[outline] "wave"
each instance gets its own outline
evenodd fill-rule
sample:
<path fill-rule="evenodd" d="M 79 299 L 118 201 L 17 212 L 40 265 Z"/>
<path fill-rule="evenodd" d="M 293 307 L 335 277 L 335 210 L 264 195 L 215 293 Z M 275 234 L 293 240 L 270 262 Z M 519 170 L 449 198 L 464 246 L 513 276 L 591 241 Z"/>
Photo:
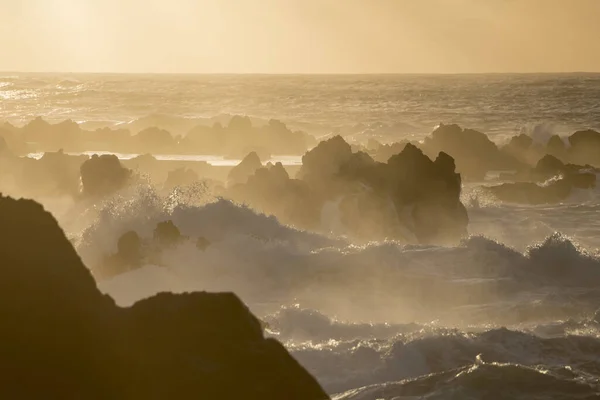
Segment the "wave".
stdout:
<path fill-rule="evenodd" d="M 516 364 L 486 363 L 479 363 L 471 366 L 400 382 L 381 384 L 352 390 L 332 397 L 333 400 L 384 400 L 424 398 L 431 399 L 481 399 L 485 398 L 504 399 L 526 399 L 589 400 L 598 398 L 599 394 L 597 386 L 593 380 L 579 375 L 568 368 L 551 369 L 529 367 Z"/>
<path fill-rule="evenodd" d="M 275 217 L 257 213 L 246 207 L 222 199 L 202 198 L 203 194 L 175 192 L 163 197 L 150 188 L 138 188 L 137 196 L 119 197 L 90 212 L 89 219 L 94 221 L 79 237 L 76 248 L 86 264 L 93 267 L 106 255 L 116 252 L 116 241 L 125 231 L 134 230 L 143 238 L 150 238 L 158 222 L 172 220 L 184 236 L 207 238 L 212 244 L 205 250 L 200 250 L 190 241 L 162 252 L 161 266 L 148 265 L 101 282 L 100 286 L 124 305 L 160 291 L 178 292 L 191 290 L 234 291 L 259 315 L 274 312 L 282 305 L 297 304 L 351 321 L 401 323 L 411 322 L 422 323 L 436 320 L 451 326 L 464 326 L 474 323 L 512 324 L 566 318 L 592 312 L 600 302 L 600 260 L 568 237 L 556 232 L 521 251 L 483 236 L 472 236 L 456 247 L 405 245 L 390 241 L 356 245 L 345 240 L 299 230 L 281 224 Z"/>
<path fill-rule="evenodd" d="M 433 395 L 442 382 L 449 384 L 439 395 L 444 399 L 450 389 L 467 392 L 478 386 L 485 387 L 491 380 L 503 378 L 499 382 L 516 390 L 528 380 L 532 383 L 531 391 L 516 391 L 526 397 L 535 393 L 542 396 L 547 393 L 535 385 L 539 377 L 530 373 L 553 376 L 568 387 L 575 383 L 582 383 L 590 390 L 598 390 L 596 377 L 600 374 L 600 325 L 594 317 L 581 320 L 563 322 L 561 333 L 555 328 L 553 335 L 541 335 L 542 325 L 518 329 L 474 327 L 465 330 L 451 329 L 434 324 L 378 325 L 345 323 L 328 318 L 312 310 L 295 309 L 292 319 L 288 309 L 266 319 L 269 331 L 283 325 L 287 330 L 271 331 L 312 374 L 319 377 L 325 389 L 331 393 L 342 393 L 333 398 L 348 399 L 372 399 Z M 473 398 L 489 398 L 481 394 L 472 393 Z M 308 341 L 305 335 L 315 332 Z M 420 386 L 423 392 L 412 392 Z M 546 325 L 544 333 L 550 332 Z M 535 398 L 557 398 L 551 396 Z M 385 390 L 395 388 L 390 392 Z"/>

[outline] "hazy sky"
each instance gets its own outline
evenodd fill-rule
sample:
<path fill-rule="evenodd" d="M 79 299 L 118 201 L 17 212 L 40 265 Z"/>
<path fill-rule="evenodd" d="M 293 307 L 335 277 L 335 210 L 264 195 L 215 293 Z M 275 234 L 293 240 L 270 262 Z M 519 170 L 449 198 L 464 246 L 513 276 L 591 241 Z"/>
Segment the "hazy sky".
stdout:
<path fill-rule="evenodd" d="M 539 72 L 600 71 L 600 0 L 0 0 L 0 71 L 155 72 L 222 73 L 382 73 L 475 72 Z"/>

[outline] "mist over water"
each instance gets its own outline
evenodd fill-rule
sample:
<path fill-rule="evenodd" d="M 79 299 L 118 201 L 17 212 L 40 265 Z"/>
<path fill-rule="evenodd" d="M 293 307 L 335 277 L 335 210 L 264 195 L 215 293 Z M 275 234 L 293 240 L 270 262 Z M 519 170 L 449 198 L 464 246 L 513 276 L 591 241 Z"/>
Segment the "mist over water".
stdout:
<path fill-rule="evenodd" d="M 600 226 L 596 217 L 600 206 L 600 188 L 574 189 L 566 199 L 555 204 L 531 205 L 500 202 L 481 189 L 491 181 L 462 181 L 461 200 L 469 213 L 468 234 L 454 245 L 407 243 L 396 238 L 363 240 L 326 229 L 305 229 L 223 196 L 223 182 L 200 176 L 198 182 L 170 187 L 145 175 L 128 187 L 97 200 L 52 196 L 36 197 L 57 218 L 85 264 L 95 273 L 100 289 L 125 306 L 160 292 L 234 291 L 263 322 L 268 335 L 279 339 L 335 400 L 357 400 L 430 398 L 593 399 L 600 394 L 600 315 Z M 169 76 L 31 75 L 0 76 L 0 118 L 20 127 L 38 115 L 54 123 L 70 118 L 86 129 L 125 127 L 136 133 L 152 125 L 182 135 L 196 124 L 211 126 L 236 114 L 248 115 L 258 127 L 273 117 L 317 137 L 328 138 L 339 132 L 351 145 L 366 145 L 370 138 L 385 143 L 423 139 L 442 121 L 485 131 L 495 143 L 502 143 L 522 132 L 545 145 L 553 134 L 565 136 L 581 129 L 600 129 L 600 76 L 575 74 L 563 75 L 383 76 Z M 95 268 L 118 249 L 118 237 L 133 230 L 145 241 L 151 241 L 158 223 L 171 220 L 186 239 L 162 251 L 158 260 L 115 275 L 100 276 Z M 153 155 L 159 163 L 207 161 L 211 169 L 229 168 L 241 161 L 213 154 L 184 156 L 166 153 Z M 272 154 L 262 160 L 299 168 L 301 155 Z M 202 237 L 211 244 L 204 249 L 193 241 Z M 122 154 L 121 160 L 134 160 L 134 154 Z M 4 180 L 2 191 L 14 188 Z"/>

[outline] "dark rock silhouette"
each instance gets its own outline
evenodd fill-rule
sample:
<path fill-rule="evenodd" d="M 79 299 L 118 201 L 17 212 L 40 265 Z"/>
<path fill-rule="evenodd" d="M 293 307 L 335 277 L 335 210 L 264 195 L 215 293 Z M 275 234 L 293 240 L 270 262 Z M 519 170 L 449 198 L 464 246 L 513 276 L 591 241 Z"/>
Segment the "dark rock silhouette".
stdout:
<path fill-rule="evenodd" d="M 448 125 L 440 124 L 424 142 L 422 148 L 425 153 L 432 158 L 440 152 L 444 152 L 453 157 L 456 163 L 457 170 L 467 179 L 472 180 L 483 180 L 487 172 L 491 170 L 510 170 L 519 169 L 514 166 L 520 166 L 520 162 L 510 155 L 499 150 L 495 143 L 490 140 L 485 134 L 471 129 L 464 129 L 457 125 Z M 523 140 L 517 139 L 518 142 Z"/>
<path fill-rule="evenodd" d="M 596 169 L 589 165 L 565 164 L 555 156 L 547 154 L 536 162 L 535 167 L 524 169 L 513 174 L 506 173 L 500 176 L 506 180 L 537 182 L 542 182 L 555 177 L 559 176 L 572 183 L 579 188 L 589 188 L 594 186 Z"/>
<path fill-rule="evenodd" d="M 99 279 L 109 278 L 128 271 L 141 267 L 144 259 L 142 245 L 142 241 L 138 234 L 134 231 L 128 231 L 119 237 L 117 244 L 117 253 L 106 257 L 101 264 L 93 269 L 94 276 Z"/>
<path fill-rule="evenodd" d="M 19 192 L 24 195 L 29 196 L 68 196 L 75 197 L 79 195 L 80 177 L 80 165 L 89 158 L 86 156 L 74 156 L 65 154 L 62 149 L 56 152 L 47 152 L 38 160 L 25 157 L 14 159 L 12 163 L 12 173 L 19 187 Z"/>
<path fill-rule="evenodd" d="M 2 326 L 0 337 L 2 373 L 0 377 L 0 397 L 5 398 L 105 399 L 112 398 L 142 399 L 151 398 L 293 399 L 304 400 L 328 398 L 316 381 L 297 363 L 277 341 L 264 338 L 260 323 L 234 294 L 225 293 L 160 294 L 137 303 L 129 308 L 119 308 L 109 296 L 103 295 L 53 217 L 35 202 L 0 197 L 0 254 L 2 258 L 0 283 Z"/>
<path fill-rule="evenodd" d="M 485 188 L 501 201 L 529 204 L 548 204 L 555 203 L 565 200 L 571 193 L 573 188 L 582 189 L 588 189 L 596 186 L 596 178 L 595 169 L 589 165 L 583 166 L 571 164 L 565 164 L 553 155 L 546 154 L 537 163 L 535 167 L 520 171 L 515 174 L 507 174 L 502 177 L 518 181 Z M 538 184 L 553 178 L 554 180 L 542 185 Z"/>
<path fill-rule="evenodd" d="M 111 194 L 121 189 L 127 185 L 131 177 L 131 171 L 122 166 L 118 158 L 114 155 L 93 155 L 90 159 L 84 162 L 81 166 L 80 170 L 83 189 L 83 194 L 91 196 L 102 196 Z"/>
<path fill-rule="evenodd" d="M 257 211 L 276 215 L 282 222 L 306 229 L 317 229 L 319 216 L 318 204 L 319 200 L 315 198 L 315 194 L 304 181 L 290 178 L 287 172 L 281 163 L 276 163 L 275 165 L 269 164 L 265 167 L 257 169 L 254 175 L 250 176 L 245 184 L 232 185 L 227 192 L 228 197 L 238 202 L 250 205 Z"/>
<path fill-rule="evenodd" d="M 137 151 L 141 151 L 153 153 L 156 152 L 168 152 L 173 151 L 177 143 L 177 142 L 168 131 L 154 127 L 151 127 L 143 130 L 133 137 Z"/>
<path fill-rule="evenodd" d="M 433 162 L 422 151 L 412 144 L 406 144 L 400 153 L 391 157 L 387 163 L 376 162 L 365 152 L 353 153 L 350 145 L 338 135 L 321 143 L 303 156 L 303 164 L 298 174 L 299 179 L 290 179 L 284 168 L 279 164 L 260 169 L 244 184 L 231 187 L 228 195 L 235 200 L 244 202 L 261 211 L 274 214 L 281 220 L 292 225 L 308 229 L 333 229 L 323 220 L 324 216 L 333 218 L 332 223 L 343 226 L 343 233 L 362 240 L 393 238 L 424 243 L 442 243 L 456 241 L 466 234 L 468 219 L 466 210 L 460 201 L 461 183 L 460 175 L 455 172 L 454 159 L 441 152 Z"/>
<path fill-rule="evenodd" d="M 249 177 L 255 173 L 259 168 L 262 168 L 262 163 L 257 153 L 255 152 L 251 152 L 236 166 L 231 170 L 228 176 L 228 180 L 229 184 L 242 183 L 246 183 Z"/>
<path fill-rule="evenodd" d="M 568 140 L 571 146 L 569 150 L 569 158 L 571 162 L 582 164 L 600 165 L 600 132 L 589 129 L 587 130 L 578 131 L 569 136 Z"/>
<path fill-rule="evenodd" d="M 159 246 L 164 248 L 173 246 L 181 242 L 185 238 L 175 224 L 170 220 L 169 220 L 158 223 L 153 233 L 153 239 Z"/>

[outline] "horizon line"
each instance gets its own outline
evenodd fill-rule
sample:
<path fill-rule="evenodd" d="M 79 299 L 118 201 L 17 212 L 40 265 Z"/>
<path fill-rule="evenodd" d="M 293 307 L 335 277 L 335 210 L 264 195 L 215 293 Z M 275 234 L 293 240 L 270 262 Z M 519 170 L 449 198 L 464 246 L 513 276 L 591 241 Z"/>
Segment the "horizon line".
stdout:
<path fill-rule="evenodd" d="M 527 72 L 112 72 L 90 71 L 28 71 L 0 70 L 0 74 L 16 74 L 49 75 L 69 74 L 72 75 L 145 75 L 168 76 L 180 75 L 183 76 L 386 76 L 436 76 L 451 75 L 455 76 L 460 75 L 563 75 L 600 74 L 600 70 L 596 71 L 571 71 L 567 72 L 563 71 Z"/>

